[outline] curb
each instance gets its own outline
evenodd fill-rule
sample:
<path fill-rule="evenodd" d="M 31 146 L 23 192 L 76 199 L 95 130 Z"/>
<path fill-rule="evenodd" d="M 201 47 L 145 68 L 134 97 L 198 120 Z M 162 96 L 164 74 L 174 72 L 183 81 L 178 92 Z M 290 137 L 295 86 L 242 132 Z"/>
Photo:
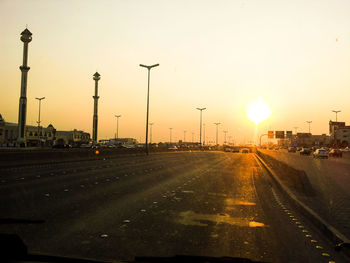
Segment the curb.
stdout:
<path fill-rule="evenodd" d="M 313 210 L 308 206 L 299 200 L 283 182 L 279 179 L 277 175 L 266 163 L 258 154 L 254 154 L 257 160 L 261 163 L 271 176 L 276 183 L 279 188 L 284 194 L 286 196 L 290 199 L 295 206 L 299 208 L 301 212 L 315 224 L 328 238 L 336 243 L 336 250 L 340 250 L 343 248 L 348 248 L 350 245 L 350 240 L 333 226 L 329 224 L 323 219 Z"/>

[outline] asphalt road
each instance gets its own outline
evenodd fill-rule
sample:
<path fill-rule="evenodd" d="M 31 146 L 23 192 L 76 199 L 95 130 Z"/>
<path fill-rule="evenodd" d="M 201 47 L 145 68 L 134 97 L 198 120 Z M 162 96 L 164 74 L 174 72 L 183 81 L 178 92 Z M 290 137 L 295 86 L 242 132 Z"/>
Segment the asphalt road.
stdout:
<path fill-rule="evenodd" d="M 30 251 L 54 255 L 90 258 L 105 260 L 131 259 L 135 256 L 171 256 L 181 254 L 189 255 L 242 257 L 270 262 L 349 262 L 348 258 L 333 249 L 333 245 L 309 222 L 295 211 L 279 192 L 267 173 L 260 167 L 253 154 L 243 154 L 216 152 L 156 153 L 148 156 L 129 156 L 112 159 L 66 163 L 37 166 L 0 169 L 1 218 L 43 219 L 46 223 L 36 224 L 0 224 L 0 233 L 17 233 L 23 238 Z"/>

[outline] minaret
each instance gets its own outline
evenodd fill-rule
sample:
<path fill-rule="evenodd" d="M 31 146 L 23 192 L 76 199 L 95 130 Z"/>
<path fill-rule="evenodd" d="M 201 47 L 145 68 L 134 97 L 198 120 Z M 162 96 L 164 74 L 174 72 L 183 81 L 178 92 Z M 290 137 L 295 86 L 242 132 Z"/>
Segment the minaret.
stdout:
<path fill-rule="evenodd" d="M 97 138 L 98 120 L 98 114 L 97 116 L 98 108 L 98 98 L 99 100 L 98 91 L 98 82 L 100 79 L 100 75 L 97 71 L 93 76 L 94 76 L 93 78 L 95 81 L 95 95 L 93 96 L 94 102 L 94 107 L 93 124 L 93 134 L 92 138 L 94 144 L 95 143 L 97 142 Z"/>
<path fill-rule="evenodd" d="M 23 53 L 23 65 L 19 67 L 22 73 L 21 76 L 21 90 L 19 104 L 18 130 L 18 142 L 20 146 L 26 146 L 25 131 L 26 120 L 27 100 L 27 96 L 26 98 L 27 90 L 27 74 L 30 68 L 30 67 L 27 66 L 28 54 L 28 43 L 31 42 L 32 38 L 32 33 L 26 28 L 21 34 L 21 40 L 24 44 Z"/>

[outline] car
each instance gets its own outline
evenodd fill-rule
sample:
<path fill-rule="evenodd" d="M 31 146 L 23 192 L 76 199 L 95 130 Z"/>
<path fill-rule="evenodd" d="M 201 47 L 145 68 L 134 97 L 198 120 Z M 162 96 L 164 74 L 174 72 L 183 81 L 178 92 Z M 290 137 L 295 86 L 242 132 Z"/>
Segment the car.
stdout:
<path fill-rule="evenodd" d="M 274 147 L 274 150 L 279 150 L 279 147 Z"/>
<path fill-rule="evenodd" d="M 340 150 L 343 152 L 350 152 L 350 148 L 348 147 L 345 148 Z"/>
<path fill-rule="evenodd" d="M 236 147 L 232 149 L 232 152 L 235 153 L 239 153 L 239 148 Z"/>
<path fill-rule="evenodd" d="M 310 150 L 312 149 L 306 148 L 302 148 L 300 152 L 300 155 L 310 155 L 312 151 Z"/>
<path fill-rule="evenodd" d="M 338 149 L 331 149 L 329 152 L 329 157 L 340 157 L 341 159 L 342 155 L 342 151 Z"/>
<path fill-rule="evenodd" d="M 171 146 L 167 149 L 170 150 L 177 150 L 179 148 L 176 146 Z"/>
<path fill-rule="evenodd" d="M 247 148 L 243 148 L 242 151 L 242 153 L 249 153 L 249 149 Z"/>
<path fill-rule="evenodd" d="M 323 149 L 318 149 L 313 153 L 313 157 L 316 158 L 328 158 L 328 154 L 327 150 Z"/>
<path fill-rule="evenodd" d="M 288 147 L 288 152 L 292 152 L 295 153 L 296 152 L 296 148 L 294 147 Z"/>
<path fill-rule="evenodd" d="M 231 152 L 231 148 L 227 147 L 223 150 L 226 152 Z"/>

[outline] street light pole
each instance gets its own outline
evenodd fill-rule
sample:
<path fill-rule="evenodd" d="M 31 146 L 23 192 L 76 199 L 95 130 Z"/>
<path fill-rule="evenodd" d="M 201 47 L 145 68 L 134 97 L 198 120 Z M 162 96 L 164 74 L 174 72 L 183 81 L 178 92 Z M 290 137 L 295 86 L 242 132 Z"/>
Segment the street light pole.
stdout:
<path fill-rule="evenodd" d="M 202 145 L 201 137 L 202 135 L 202 111 L 206 109 L 207 108 L 195 108 L 200 111 L 200 148 Z"/>
<path fill-rule="evenodd" d="M 122 116 L 120 115 L 115 115 L 115 116 L 117 119 L 117 126 L 116 135 L 116 139 L 120 138 L 119 137 L 118 135 L 120 134 L 118 134 L 119 130 L 119 118 Z"/>
<path fill-rule="evenodd" d="M 186 130 L 184 130 L 184 144 L 186 141 Z"/>
<path fill-rule="evenodd" d="M 38 140 L 40 144 L 40 127 L 41 119 L 40 121 L 41 106 L 41 102 L 44 98 L 45 100 L 45 97 L 40 97 L 42 98 L 34 98 L 37 99 L 39 102 L 39 108 L 38 119 L 37 124 L 38 122 Z"/>
<path fill-rule="evenodd" d="M 216 126 L 216 146 L 218 146 L 218 125 L 222 124 L 220 123 L 214 123 Z"/>
<path fill-rule="evenodd" d="M 152 127 L 154 123 L 149 123 L 150 129 L 150 144 L 152 144 Z"/>
<path fill-rule="evenodd" d="M 297 134 L 297 131 L 299 127 L 294 127 L 295 131 L 295 134 Z"/>
<path fill-rule="evenodd" d="M 149 109 L 149 96 L 150 78 L 150 70 L 154 67 L 160 66 L 158 65 L 160 64 L 156 64 L 149 66 L 141 64 L 139 66 L 146 68 L 147 68 L 148 72 L 148 81 L 147 98 L 147 106 L 146 123 L 146 133 L 145 146 L 145 150 L 147 155 L 149 154 L 148 143 L 148 129 Z"/>
<path fill-rule="evenodd" d="M 338 110 L 332 110 L 332 113 L 333 111 L 336 115 L 336 123 L 337 121 L 337 114 L 342 111 Z"/>
<path fill-rule="evenodd" d="M 169 145 L 171 145 L 172 141 L 172 129 L 174 128 L 169 128 L 170 133 L 170 137 L 169 140 L 170 138 Z"/>
<path fill-rule="evenodd" d="M 309 127 L 309 132 L 311 135 L 311 130 L 310 126 L 312 122 L 313 121 L 305 121 L 308 123 Z"/>
<path fill-rule="evenodd" d="M 192 132 L 192 145 L 194 141 L 194 132 Z"/>
<path fill-rule="evenodd" d="M 223 131 L 224 133 L 224 144 L 226 145 L 227 144 L 226 139 L 226 135 L 228 131 Z"/>
<path fill-rule="evenodd" d="M 205 122 L 203 125 L 203 145 L 205 145 L 206 138 L 205 135 Z"/>

